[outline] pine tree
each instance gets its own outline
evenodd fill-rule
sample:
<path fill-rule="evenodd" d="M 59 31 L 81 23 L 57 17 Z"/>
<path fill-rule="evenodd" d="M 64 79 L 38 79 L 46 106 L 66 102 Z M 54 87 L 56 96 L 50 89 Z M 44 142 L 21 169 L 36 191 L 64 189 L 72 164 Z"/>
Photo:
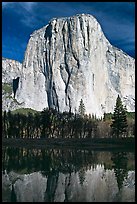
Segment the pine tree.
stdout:
<path fill-rule="evenodd" d="M 80 101 L 79 110 L 78 108 L 79 115 L 83 117 L 85 114 L 85 106 L 82 99 Z"/>
<path fill-rule="evenodd" d="M 114 114 L 112 118 L 112 122 L 111 126 L 112 130 L 112 134 L 118 138 L 123 134 L 126 133 L 127 125 L 126 107 L 123 107 L 123 105 L 120 96 L 119 98 L 119 94 L 116 100 L 116 105 L 114 109 Z"/>

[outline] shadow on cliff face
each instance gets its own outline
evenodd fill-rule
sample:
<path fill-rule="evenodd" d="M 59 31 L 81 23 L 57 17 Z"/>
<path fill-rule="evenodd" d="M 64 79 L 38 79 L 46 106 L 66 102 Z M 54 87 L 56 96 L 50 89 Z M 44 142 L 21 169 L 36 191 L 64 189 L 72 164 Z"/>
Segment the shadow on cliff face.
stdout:
<path fill-rule="evenodd" d="M 17 79 L 13 79 L 13 87 L 14 97 L 15 99 L 16 92 L 18 88 L 19 80 L 20 77 L 15 78 Z"/>

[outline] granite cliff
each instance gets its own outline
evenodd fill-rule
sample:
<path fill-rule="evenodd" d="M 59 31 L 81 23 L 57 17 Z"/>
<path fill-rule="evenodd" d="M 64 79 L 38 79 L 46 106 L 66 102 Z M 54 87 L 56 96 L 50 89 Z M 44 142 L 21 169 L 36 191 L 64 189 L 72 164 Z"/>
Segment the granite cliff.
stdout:
<path fill-rule="evenodd" d="M 75 16 L 64 18 L 55 18 L 50 21 L 49 24 L 31 34 L 27 47 L 23 64 L 18 66 L 19 67 L 17 77 L 20 77 L 19 84 L 15 98 L 22 107 L 31 108 L 37 110 L 41 110 L 47 107 L 53 108 L 59 111 L 70 111 L 74 112 L 78 109 L 81 98 L 83 99 L 87 113 L 95 114 L 100 117 L 105 112 L 113 112 L 117 95 L 119 94 L 122 100 L 127 107 L 127 111 L 134 111 L 135 107 L 135 60 L 119 49 L 111 45 L 104 35 L 100 25 L 93 16 L 86 14 L 81 14 Z M 11 71 L 8 74 L 12 80 L 14 76 Z M 4 73 L 3 77 L 5 82 L 6 78 Z M 6 108 L 4 104 L 3 108 Z"/>
<path fill-rule="evenodd" d="M 23 106 L 14 98 L 14 90 L 13 86 L 14 82 L 12 81 L 16 81 L 16 80 L 19 76 L 19 80 L 21 78 L 22 68 L 22 64 L 19 62 L 14 60 L 3 58 L 2 59 L 2 109 L 5 110 L 13 110 Z"/>

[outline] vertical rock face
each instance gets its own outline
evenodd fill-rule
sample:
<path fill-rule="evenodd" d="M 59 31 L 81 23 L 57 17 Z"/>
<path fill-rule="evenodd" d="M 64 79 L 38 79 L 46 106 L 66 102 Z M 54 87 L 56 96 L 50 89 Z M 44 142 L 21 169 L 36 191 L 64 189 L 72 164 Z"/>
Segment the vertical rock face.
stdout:
<path fill-rule="evenodd" d="M 22 64 L 19 62 L 14 60 L 3 58 L 2 59 L 2 83 L 11 83 L 14 81 L 12 80 L 18 77 L 21 77 L 22 69 Z"/>
<path fill-rule="evenodd" d="M 22 77 L 20 81 L 19 89 L 17 93 L 17 100 L 20 102 L 25 102 L 24 107 L 27 108 L 31 108 L 37 110 L 41 110 L 44 108 L 48 107 L 47 98 L 47 89 L 45 76 L 45 72 L 46 60 L 44 56 L 44 47 L 45 39 L 40 29 L 35 36 L 34 38 L 33 35 L 32 35 L 29 41 L 25 55 L 25 58 L 23 63 L 22 72 Z M 51 91 L 50 89 L 49 92 Z"/>
<path fill-rule="evenodd" d="M 134 111 L 134 94 L 135 82 L 134 76 L 135 70 L 134 63 L 134 59 L 111 45 L 105 37 L 98 22 L 90 15 L 83 15 L 85 14 L 66 18 L 54 19 L 46 26 L 32 34 L 28 44 L 23 65 L 23 73 L 21 86 L 21 90 L 18 95 L 18 100 L 25 101 L 25 106 L 40 110 L 41 110 L 45 107 L 49 107 L 54 108 L 60 111 L 68 111 L 70 110 L 74 112 L 78 108 L 80 99 L 82 98 L 86 108 L 86 112 L 95 114 L 100 117 L 105 112 L 112 112 L 114 108 L 116 98 L 118 93 L 127 106 L 128 111 Z"/>
<path fill-rule="evenodd" d="M 24 102 L 24 107 L 32 108 L 38 110 L 42 110 L 43 108 L 50 107 L 62 111 L 73 111 L 78 110 L 80 100 L 83 99 L 87 113 L 95 114 L 100 117 L 105 112 L 113 112 L 118 93 L 127 107 L 128 111 L 134 111 L 135 89 L 135 60 L 120 50 L 112 46 L 105 37 L 99 24 L 93 16 L 82 14 L 66 18 L 52 19 L 48 25 L 39 30 L 34 32 L 30 37 L 25 56 L 22 69 L 22 75 L 16 97 L 19 103 Z"/>
<path fill-rule="evenodd" d="M 12 110 L 17 108 L 21 106 L 22 105 L 18 103 L 16 99 L 14 99 L 14 95 L 13 90 L 14 90 L 13 85 L 13 81 L 16 81 L 16 79 L 21 80 L 22 68 L 22 64 L 19 62 L 14 60 L 3 58 L 2 59 L 2 109 L 5 110 Z M 18 88 L 17 86 L 16 88 Z"/>

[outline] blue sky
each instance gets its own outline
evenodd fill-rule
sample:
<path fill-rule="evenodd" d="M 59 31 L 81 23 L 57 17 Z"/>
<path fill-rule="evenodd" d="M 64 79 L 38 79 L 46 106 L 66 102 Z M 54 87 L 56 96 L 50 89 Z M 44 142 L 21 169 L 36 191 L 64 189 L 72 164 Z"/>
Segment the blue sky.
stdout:
<path fill-rule="evenodd" d="M 135 57 L 135 2 L 2 2 L 2 56 L 8 58 L 17 60 L 21 62 L 23 61 L 24 55 L 29 38 L 30 34 L 34 31 L 48 24 L 50 19 L 58 17 L 64 17 L 71 16 L 76 14 L 85 13 L 93 15 L 97 19 L 101 26 L 104 33 L 111 44 L 121 49 L 128 54 L 133 57 Z"/>

